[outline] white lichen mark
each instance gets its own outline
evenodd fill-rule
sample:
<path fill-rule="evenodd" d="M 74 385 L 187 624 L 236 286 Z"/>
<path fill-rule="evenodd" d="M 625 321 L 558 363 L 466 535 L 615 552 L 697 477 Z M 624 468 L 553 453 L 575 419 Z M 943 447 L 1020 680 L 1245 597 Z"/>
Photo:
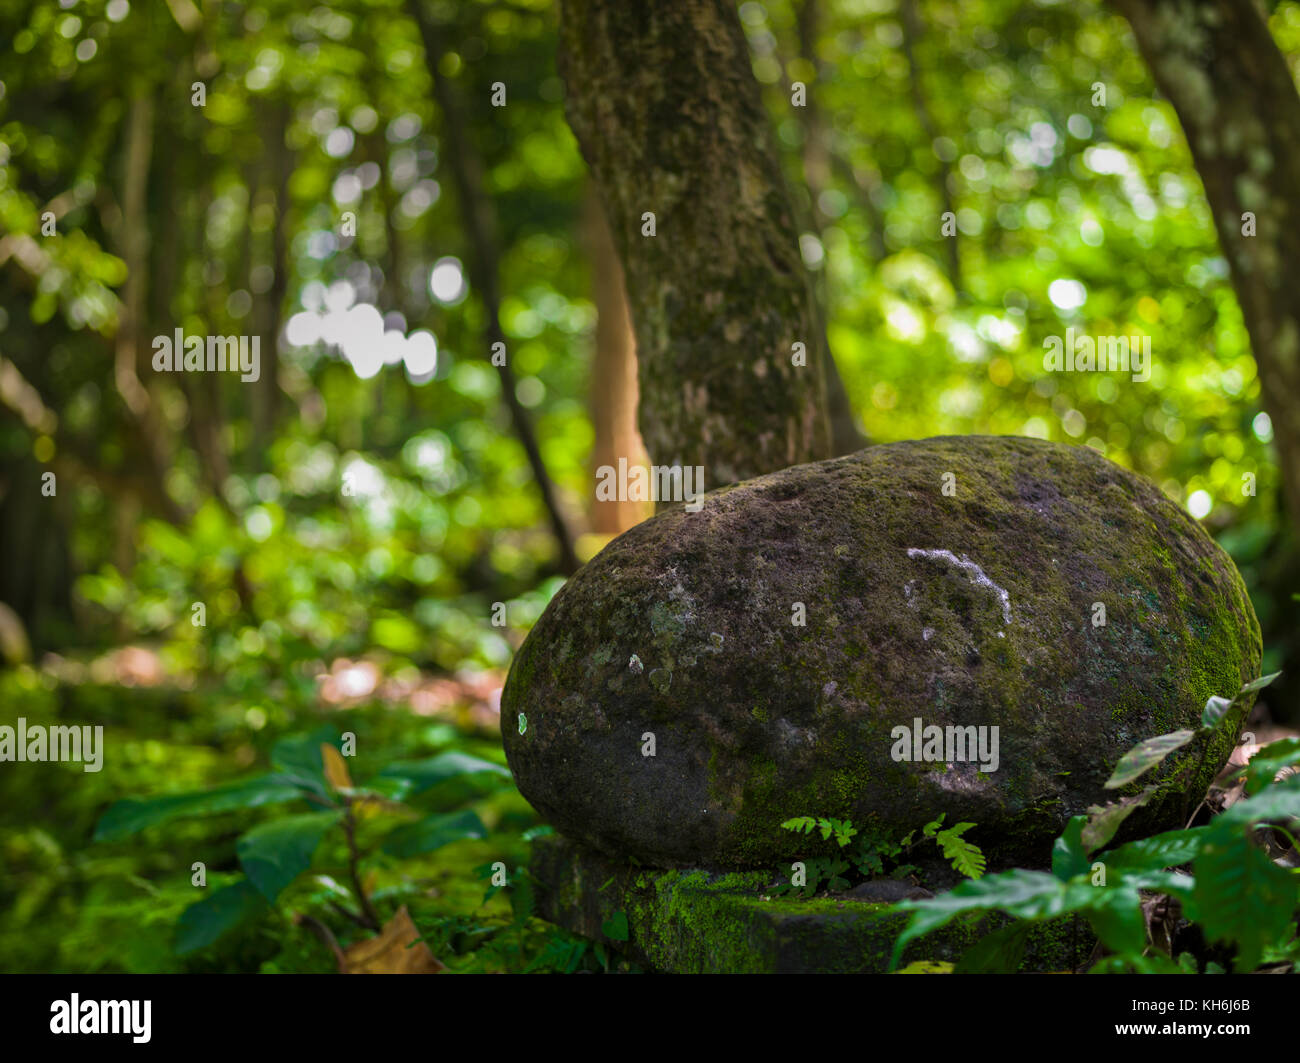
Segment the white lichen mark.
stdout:
<path fill-rule="evenodd" d="M 999 597 L 1005 624 L 1009 624 L 1011 620 L 1009 593 L 990 579 L 980 566 L 964 555 L 957 556 L 947 549 L 930 549 L 908 548 L 907 553 L 910 558 L 923 557 L 928 559 L 945 561 L 964 571 L 972 584 L 991 590 Z"/>

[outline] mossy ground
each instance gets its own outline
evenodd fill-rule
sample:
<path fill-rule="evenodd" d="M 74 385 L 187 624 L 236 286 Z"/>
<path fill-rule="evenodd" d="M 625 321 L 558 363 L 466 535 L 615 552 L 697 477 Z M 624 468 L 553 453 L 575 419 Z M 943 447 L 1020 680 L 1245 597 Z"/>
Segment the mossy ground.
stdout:
<path fill-rule="evenodd" d="M 653 969 L 676 973 L 885 973 L 895 941 L 907 921 L 907 915 L 889 912 L 890 905 L 827 897 L 806 899 L 771 895 L 772 874 L 761 870 L 716 874 L 703 870 L 648 870 L 613 862 L 557 836 L 536 843 L 531 871 L 538 880 L 539 913 L 568 930 L 606 943 Z M 1034 927 L 1027 945 L 1024 970 L 1070 970 L 1085 961 L 1094 941 L 1081 923 L 1059 921 Z M 1007 923 L 1005 916 L 965 916 L 904 950 L 903 964 L 923 959 L 952 962 L 983 936 Z M 626 917 L 627 940 L 616 940 L 609 935 L 619 911 Z"/>

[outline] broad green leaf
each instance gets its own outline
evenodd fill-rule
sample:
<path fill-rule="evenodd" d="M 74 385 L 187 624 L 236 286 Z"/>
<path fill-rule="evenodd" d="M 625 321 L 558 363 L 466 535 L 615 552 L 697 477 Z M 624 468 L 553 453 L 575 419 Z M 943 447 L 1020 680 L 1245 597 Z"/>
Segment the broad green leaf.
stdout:
<path fill-rule="evenodd" d="M 1151 738 L 1140 743 L 1122 756 L 1110 778 L 1104 786 L 1109 789 L 1119 788 L 1135 780 L 1162 761 L 1166 756 L 1185 745 L 1196 735 L 1191 730 L 1181 730 Z"/>
<path fill-rule="evenodd" d="M 1118 874 L 1120 884 L 1140 890 L 1146 890 L 1170 895 L 1182 899 L 1189 898 L 1194 888 L 1194 877 L 1181 871 L 1159 870 L 1136 871 L 1132 872 L 1121 870 Z"/>
<path fill-rule="evenodd" d="M 384 841 L 383 851 L 400 859 L 432 851 L 454 842 L 469 839 L 479 839 L 486 836 L 487 830 L 478 815 L 471 811 L 464 811 L 455 813 L 431 815 L 417 822 L 403 825 L 390 832 Z"/>
<path fill-rule="evenodd" d="M 1067 881 L 1089 870 L 1090 864 L 1082 840 L 1082 832 L 1088 821 L 1086 816 L 1073 816 L 1062 835 L 1055 840 L 1052 852 L 1052 873 L 1060 880 Z"/>
<path fill-rule="evenodd" d="M 127 798 L 114 803 L 105 813 L 96 826 L 94 841 L 114 841 L 127 837 L 144 829 L 179 817 L 214 814 L 238 809 L 264 806 L 304 799 L 304 791 L 288 777 L 278 774 L 270 774 L 230 783 L 203 791 L 161 795 L 153 798 Z"/>
<path fill-rule="evenodd" d="M 310 866 L 315 851 L 324 835 L 341 818 L 342 812 L 337 810 L 289 817 L 260 825 L 247 832 L 237 840 L 236 851 L 242 867 L 248 878 L 269 902 L 273 903 L 281 891 Z"/>
<path fill-rule="evenodd" d="M 1098 856 L 1109 872 L 1113 870 L 1131 873 L 1150 871 L 1158 871 L 1186 863 L 1196 856 L 1209 828 L 1199 827 L 1190 829 L 1170 831 L 1128 843 Z"/>
<path fill-rule="evenodd" d="M 626 942 L 629 936 L 629 930 L 627 918 L 624 912 L 616 911 L 609 919 L 602 922 L 602 933 L 613 941 Z"/>
<path fill-rule="evenodd" d="M 1027 921 L 1019 920 L 1009 925 L 982 937 L 964 952 L 955 966 L 953 973 L 1016 973 L 1023 958 L 1027 937 L 1034 924 Z"/>
<path fill-rule="evenodd" d="M 246 879 L 220 889 L 186 909 L 178 920 L 175 950 L 178 955 L 186 955 L 208 946 L 238 925 L 263 913 L 268 907 L 265 899 L 253 884 Z"/>
<path fill-rule="evenodd" d="M 509 770 L 502 766 L 467 754 L 456 752 L 448 752 L 422 760 L 390 764 L 380 772 L 380 777 L 395 777 L 407 779 L 412 783 L 412 794 L 421 793 L 444 781 L 463 775 L 486 773 L 509 779 Z"/>
<path fill-rule="evenodd" d="M 1082 884 L 1069 885 L 1045 872 L 1017 869 L 962 882 L 946 893 L 922 900 L 899 902 L 896 911 L 913 911 L 911 921 L 897 939 L 890 967 L 894 968 L 908 943 L 941 927 L 963 912 L 997 909 L 1022 918 L 1033 919 L 1051 918 L 1091 902 L 1088 892 L 1093 888 Z"/>
<path fill-rule="evenodd" d="M 1086 850 L 1090 852 L 1103 846 L 1111 840 L 1125 820 L 1135 811 L 1146 804 L 1157 791 L 1157 787 L 1148 787 L 1138 794 L 1130 796 L 1104 806 L 1090 806 L 1087 811 L 1090 819 L 1082 832 L 1081 840 Z"/>
<path fill-rule="evenodd" d="M 1179 974 L 1184 972 L 1167 956 L 1157 950 L 1150 955 L 1138 955 L 1132 954 L 1103 956 L 1089 971 L 1094 974 Z"/>
<path fill-rule="evenodd" d="M 1141 901 L 1137 888 L 1130 884 L 1111 884 L 1104 887 L 1094 887 L 1097 899 L 1085 910 L 1085 915 L 1101 942 L 1111 951 L 1123 954 L 1140 955 L 1147 943 L 1145 923 L 1141 908 Z"/>
<path fill-rule="evenodd" d="M 271 763 L 288 775 L 318 782 L 324 788 L 324 766 L 320 747 L 323 742 L 335 745 L 339 742 L 339 731 L 331 725 L 322 725 L 305 734 L 289 736 L 276 742 L 271 751 Z"/>
<path fill-rule="evenodd" d="M 1300 879 L 1274 863 L 1249 837 L 1240 824 L 1225 824 L 1219 816 L 1195 861 L 1195 885 L 1189 903 L 1184 902 L 1188 917 L 1199 923 L 1209 940 L 1229 940 L 1238 944 L 1238 973 L 1249 972 L 1259 965 L 1264 949 L 1290 938 L 1294 932 L 1293 914 L 1300 896 Z M 1240 802 L 1230 812 L 1250 802 Z"/>

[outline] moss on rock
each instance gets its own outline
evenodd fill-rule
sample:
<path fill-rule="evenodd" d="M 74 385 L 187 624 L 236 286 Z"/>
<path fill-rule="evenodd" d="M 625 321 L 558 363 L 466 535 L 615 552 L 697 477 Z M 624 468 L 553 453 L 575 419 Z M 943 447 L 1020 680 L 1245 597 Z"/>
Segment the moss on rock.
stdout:
<path fill-rule="evenodd" d="M 773 875 L 762 871 L 716 874 L 703 870 L 643 871 L 589 852 L 559 836 L 537 843 L 531 869 L 538 882 L 538 909 L 544 917 L 576 933 L 605 943 L 653 969 L 675 973 L 884 973 L 887 969 L 895 940 L 908 921 L 907 914 L 890 911 L 891 905 L 830 897 L 806 899 L 769 894 Z M 1028 935 L 1022 971 L 1065 971 L 1085 963 L 1095 939 L 1082 920 L 1072 917 L 1032 926 Z M 923 959 L 953 962 L 980 938 L 1012 921 L 999 913 L 980 915 L 972 912 L 906 947 L 902 963 Z M 619 911 L 626 917 L 627 935 L 616 940 L 607 934 Z"/>
<path fill-rule="evenodd" d="M 1261 636 L 1236 567 L 1195 522 L 1149 483 L 1088 449 L 1014 437 L 950 437 L 880 446 L 844 458 L 798 466 L 710 493 L 699 513 L 669 509 L 613 541 L 558 593 L 517 654 L 502 699 L 504 747 L 522 793 L 560 829 L 593 848 L 658 866 L 771 867 L 790 852 L 780 821 L 804 813 L 868 819 L 901 834 L 943 813 L 979 824 L 969 836 L 987 853 L 991 867 L 1046 864 L 1052 839 L 1070 816 L 1115 795 L 1101 789 L 1119 755 L 1146 736 L 1195 725 L 1210 694 L 1229 695 L 1258 672 Z M 999 765 L 987 774 L 970 760 L 919 764 L 892 759 L 895 726 L 999 727 Z M 1168 783 L 1177 768 L 1203 753 L 1196 745 L 1161 770 L 1166 789 L 1132 819 L 1130 829 L 1177 827 L 1184 797 Z M 1230 727 L 1217 736 L 1193 785 L 1204 785 L 1226 757 L 1234 737 Z M 655 734 L 655 757 L 641 756 L 645 732 Z"/>

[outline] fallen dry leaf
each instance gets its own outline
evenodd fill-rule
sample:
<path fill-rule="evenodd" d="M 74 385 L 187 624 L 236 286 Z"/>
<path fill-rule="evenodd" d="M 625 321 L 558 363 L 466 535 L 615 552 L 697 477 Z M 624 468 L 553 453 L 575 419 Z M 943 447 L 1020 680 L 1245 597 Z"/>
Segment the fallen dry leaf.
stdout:
<path fill-rule="evenodd" d="M 418 940 L 420 935 L 404 905 L 376 937 L 353 944 L 344 951 L 344 964 L 342 973 L 353 974 L 363 973 L 382 974 L 424 974 L 445 972 L 447 968 L 437 960 L 427 946 Z"/>

